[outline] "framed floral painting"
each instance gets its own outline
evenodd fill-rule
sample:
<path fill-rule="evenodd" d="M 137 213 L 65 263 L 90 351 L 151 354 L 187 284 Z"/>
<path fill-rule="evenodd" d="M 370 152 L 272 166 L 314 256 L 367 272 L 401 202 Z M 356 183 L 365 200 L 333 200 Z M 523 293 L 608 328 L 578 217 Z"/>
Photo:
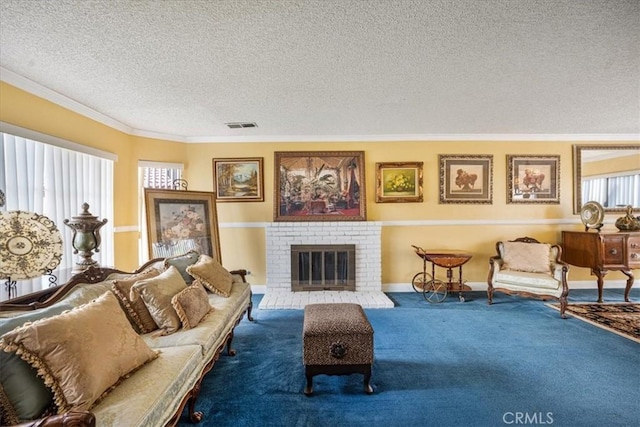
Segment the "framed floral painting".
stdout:
<path fill-rule="evenodd" d="M 492 204 L 493 170 L 493 155 L 439 155 L 440 171 L 440 203 L 479 204 Z"/>
<path fill-rule="evenodd" d="M 559 188 L 560 174 L 560 155 L 547 155 L 543 156 L 535 155 L 507 155 L 507 203 L 518 204 L 516 203 L 529 204 L 560 204 L 560 192 Z"/>
<path fill-rule="evenodd" d="M 376 163 L 376 203 L 399 202 L 423 202 L 423 162 L 412 162 L 388 163 Z"/>
<path fill-rule="evenodd" d="M 215 199 L 215 193 L 211 192 L 150 189 L 145 189 L 145 203 L 147 215 L 147 226 L 149 253 L 152 258 L 167 257 L 180 255 L 192 250 L 210 256 L 221 263 L 221 257 Z"/>

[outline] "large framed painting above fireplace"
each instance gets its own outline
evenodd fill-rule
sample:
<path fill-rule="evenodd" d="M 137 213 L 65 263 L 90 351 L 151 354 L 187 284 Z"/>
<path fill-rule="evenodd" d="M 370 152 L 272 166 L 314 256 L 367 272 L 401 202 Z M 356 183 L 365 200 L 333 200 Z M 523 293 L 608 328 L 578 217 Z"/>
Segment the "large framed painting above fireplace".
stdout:
<path fill-rule="evenodd" d="M 366 221 L 366 210 L 364 156 L 364 151 L 316 151 L 312 152 L 275 152 L 275 169 L 274 221 Z"/>

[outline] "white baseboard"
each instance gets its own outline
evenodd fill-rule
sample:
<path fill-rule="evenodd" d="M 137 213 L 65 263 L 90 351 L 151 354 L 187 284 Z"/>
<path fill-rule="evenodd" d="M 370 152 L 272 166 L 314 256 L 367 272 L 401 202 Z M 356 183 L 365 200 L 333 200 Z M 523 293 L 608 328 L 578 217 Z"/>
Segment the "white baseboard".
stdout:
<path fill-rule="evenodd" d="M 383 292 L 414 292 L 413 288 L 410 283 L 387 283 L 382 285 Z M 597 284 L 595 280 L 590 280 L 586 281 L 569 281 L 568 285 L 570 290 L 573 289 L 597 289 Z M 605 289 L 620 288 L 624 289 L 626 286 L 626 280 L 605 280 Z M 471 287 L 471 291 L 487 291 L 487 282 L 466 282 L 465 284 Z M 254 294 L 265 294 L 267 287 L 265 284 L 259 285 L 251 284 L 251 289 Z"/>

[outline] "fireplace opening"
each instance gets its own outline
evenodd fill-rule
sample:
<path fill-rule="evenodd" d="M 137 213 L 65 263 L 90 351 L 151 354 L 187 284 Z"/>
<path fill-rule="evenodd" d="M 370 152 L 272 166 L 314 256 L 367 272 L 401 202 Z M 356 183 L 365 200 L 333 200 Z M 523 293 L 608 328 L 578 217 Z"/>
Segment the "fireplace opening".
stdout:
<path fill-rule="evenodd" d="M 355 291 L 355 245 L 291 245 L 291 291 L 319 291 L 323 290 L 338 291 Z"/>

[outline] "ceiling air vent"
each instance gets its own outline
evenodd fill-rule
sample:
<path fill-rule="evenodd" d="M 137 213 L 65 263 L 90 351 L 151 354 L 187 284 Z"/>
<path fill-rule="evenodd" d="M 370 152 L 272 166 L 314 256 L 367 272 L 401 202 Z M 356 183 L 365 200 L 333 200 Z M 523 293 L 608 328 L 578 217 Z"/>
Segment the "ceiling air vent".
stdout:
<path fill-rule="evenodd" d="M 254 122 L 231 122 L 225 124 L 231 129 L 252 128 L 258 127 L 256 126 L 258 125 Z"/>

